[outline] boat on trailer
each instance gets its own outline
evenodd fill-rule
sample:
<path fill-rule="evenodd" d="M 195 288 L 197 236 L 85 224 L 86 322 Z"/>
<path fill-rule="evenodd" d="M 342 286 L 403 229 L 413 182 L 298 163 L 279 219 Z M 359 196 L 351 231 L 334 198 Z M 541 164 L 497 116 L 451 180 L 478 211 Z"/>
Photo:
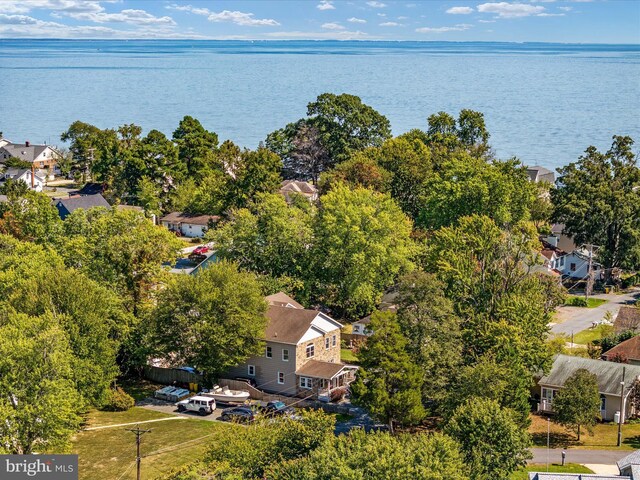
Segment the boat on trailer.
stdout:
<path fill-rule="evenodd" d="M 235 403 L 237 402 L 242 403 L 249 399 L 250 395 L 250 392 L 243 390 L 232 390 L 225 386 L 221 387 L 217 385 L 214 385 L 213 388 L 207 391 L 203 391 L 200 395 L 206 396 L 214 398 L 217 402 L 228 403 Z"/>

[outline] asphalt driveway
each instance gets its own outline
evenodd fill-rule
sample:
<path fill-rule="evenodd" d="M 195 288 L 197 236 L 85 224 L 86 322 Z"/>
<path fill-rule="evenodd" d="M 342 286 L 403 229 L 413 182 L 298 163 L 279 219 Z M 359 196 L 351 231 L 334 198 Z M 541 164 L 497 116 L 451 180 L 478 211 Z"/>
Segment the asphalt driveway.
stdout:
<path fill-rule="evenodd" d="M 604 319 L 607 312 L 611 312 L 615 317 L 621 306 L 631 304 L 640 298 L 640 291 L 636 289 L 630 292 L 621 294 L 605 294 L 593 295 L 593 298 L 598 298 L 607 300 L 607 302 L 595 308 L 575 307 L 562 306 L 558 308 L 557 315 L 558 323 L 551 324 L 551 332 L 557 334 L 565 334 L 569 336 L 573 333 L 575 334 L 591 327 L 593 323 Z"/>

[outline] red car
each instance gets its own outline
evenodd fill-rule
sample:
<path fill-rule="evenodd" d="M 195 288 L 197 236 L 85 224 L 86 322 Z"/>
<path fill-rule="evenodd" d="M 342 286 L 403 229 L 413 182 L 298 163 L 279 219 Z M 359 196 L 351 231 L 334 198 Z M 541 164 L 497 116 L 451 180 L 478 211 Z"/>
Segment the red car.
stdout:
<path fill-rule="evenodd" d="M 209 247 L 205 245 L 201 245 L 203 246 L 198 246 L 198 247 L 194 249 L 192 253 L 198 255 L 202 255 L 208 252 L 209 251 Z"/>

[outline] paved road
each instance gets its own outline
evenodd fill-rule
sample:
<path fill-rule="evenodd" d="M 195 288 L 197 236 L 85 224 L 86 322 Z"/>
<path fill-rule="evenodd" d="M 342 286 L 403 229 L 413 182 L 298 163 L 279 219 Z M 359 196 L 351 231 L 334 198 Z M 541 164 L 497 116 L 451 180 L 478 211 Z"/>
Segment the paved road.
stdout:
<path fill-rule="evenodd" d="M 568 463 L 587 464 L 603 464 L 614 465 L 617 461 L 633 452 L 626 450 L 597 450 L 575 449 L 566 449 L 566 457 L 565 461 Z M 547 460 L 547 448 L 532 448 L 533 459 L 529 463 L 546 464 Z M 561 455 L 562 449 L 549 449 L 549 459 L 550 463 L 561 463 L 562 458 Z"/>
<path fill-rule="evenodd" d="M 602 320 L 605 316 L 606 312 L 610 311 L 615 316 L 622 305 L 633 303 L 640 298 L 640 291 L 636 290 L 629 293 L 619 294 L 601 294 L 592 296 L 596 298 L 606 299 L 608 302 L 595 308 L 567 307 L 560 307 L 558 310 L 558 318 L 564 320 L 560 323 L 556 323 L 551 326 L 552 333 L 560 333 L 570 336 L 572 332 L 575 334 L 592 326 L 592 322 Z"/>

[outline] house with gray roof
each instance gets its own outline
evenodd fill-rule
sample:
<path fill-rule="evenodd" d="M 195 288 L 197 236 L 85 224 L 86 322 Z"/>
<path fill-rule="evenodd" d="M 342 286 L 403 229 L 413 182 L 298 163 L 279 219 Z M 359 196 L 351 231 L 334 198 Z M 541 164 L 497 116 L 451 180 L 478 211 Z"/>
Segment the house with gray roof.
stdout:
<path fill-rule="evenodd" d="M 13 157 L 28 163 L 33 164 L 34 168 L 39 169 L 50 169 L 55 167 L 59 153 L 55 149 L 48 145 L 35 145 L 27 141 L 23 144 L 17 144 L 3 141 L 4 144 L 0 144 L 0 164 L 4 164 L 6 160 Z"/>
<path fill-rule="evenodd" d="M 7 168 L 2 174 L 0 178 L 0 184 L 4 183 L 8 180 L 19 181 L 23 182 L 32 190 L 39 192 L 41 192 L 46 184 L 46 180 L 45 176 L 41 175 L 37 172 L 33 172 L 31 169 Z"/>
<path fill-rule="evenodd" d="M 601 407 L 600 411 L 602 419 L 606 421 L 613 421 L 616 413 L 620 411 L 621 399 L 623 395 L 623 416 L 625 420 L 635 413 L 635 408 L 631 403 L 629 396 L 633 388 L 640 378 L 640 366 L 572 356 L 560 354 L 555 357 L 551 371 L 546 375 L 542 376 L 538 382 L 538 393 L 540 397 L 538 411 L 553 413 L 553 400 L 558 391 L 562 389 L 569 378 L 579 369 L 585 369 L 594 374 L 597 378 L 601 401 Z M 624 389 L 621 384 L 623 380 L 623 368 L 624 370 Z"/>
<path fill-rule="evenodd" d="M 215 215 L 193 215 L 182 212 L 172 212 L 160 218 L 160 223 L 169 230 L 183 236 L 191 238 L 203 238 L 208 229 L 219 221 L 220 217 Z"/>
<path fill-rule="evenodd" d="M 637 450 L 623 458 L 616 463 L 620 471 L 620 474 L 627 476 L 633 480 L 640 480 L 640 450 Z"/>
<path fill-rule="evenodd" d="M 306 181 L 290 180 L 285 180 L 281 183 L 280 194 L 284 196 L 288 203 L 291 201 L 293 195 L 300 195 L 311 201 L 317 200 L 318 196 L 318 190 L 314 185 Z"/>
<path fill-rule="evenodd" d="M 249 378 L 254 380 L 258 389 L 271 393 L 326 400 L 330 400 L 332 392 L 345 388 L 354 378 L 357 367 L 340 363 L 341 341 L 340 334 L 342 325 L 324 313 L 304 307 L 283 292 L 266 297 L 269 306 L 267 312 L 268 323 L 265 333 L 265 349 L 263 354 L 251 357 L 241 364 L 227 371 L 227 378 Z"/>
<path fill-rule="evenodd" d="M 87 210 L 91 208 L 98 207 L 111 208 L 109 204 L 102 195 L 97 194 L 95 195 L 91 195 L 71 197 L 64 199 L 60 199 L 56 201 L 55 205 L 58 211 L 60 218 L 63 220 L 69 215 L 76 210 L 81 209 Z"/>
<path fill-rule="evenodd" d="M 527 172 L 529 176 L 530 181 L 535 182 L 540 182 L 542 181 L 550 183 L 555 183 L 555 176 L 554 172 L 544 167 L 540 166 L 533 166 L 527 168 Z"/>

